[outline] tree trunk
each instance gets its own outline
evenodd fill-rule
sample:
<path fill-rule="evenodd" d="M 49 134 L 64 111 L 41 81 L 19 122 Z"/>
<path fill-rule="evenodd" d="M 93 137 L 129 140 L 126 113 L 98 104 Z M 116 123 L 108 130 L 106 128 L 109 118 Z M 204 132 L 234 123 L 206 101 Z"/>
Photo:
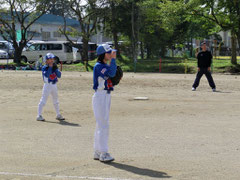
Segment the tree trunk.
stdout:
<path fill-rule="evenodd" d="M 115 48 L 117 51 L 117 56 L 120 57 L 120 49 L 118 43 L 118 38 L 117 33 L 114 29 L 112 33 L 113 33 L 114 44 Z"/>
<path fill-rule="evenodd" d="M 236 49 L 237 51 L 236 47 L 237 43 L 236 42 L 236 38 L 235 33 L 232 32 L 231 34 L 231 38 L 232 52 L 231 59 L 231 63 L 235 65 L 237 64 L 237 56 Z"/>
<path fill-rule="evenodd" d="M 147 54 L 147 59 L 149 60 L 151 57 L 151 47 L 150 49 L 149 45 L 146 46 Z"/>
<path fill-rule="evenodd" d="M 191 36 L 191 41 L 190 52 L 190 56 L 193 57 L 193 38 Z"/>
<path fill-rule="evenodd" d="M 238 49 L 237 47 L 238 54 L 240 54 L 240 30 L 239 33 L 237 35 L 238 47 L 237 45 Z"/>
<path fill-rule="evenodd" d="M 132 2 L 132 7 L 131 18 L 132 32 L 132 56 L 134 61 L 136 61 L 136 57 L 135 54 L 136 56 L 135 51 L 136 51 L 135 46 L 135 25 L 134 10 L 134 2 Z"/>
<path fill-rule="evenodd" d="M 142 40 L 140 44 L 141 54 L 141 58 L 143 61 L 144 57 L 144 49 Z"/>
<path fill-rule="evenodd" d="M 120 49 L 118 43 L 118 37 L 117 32 L 118 34 L 117 30 L 116 21 L 116 10 L 114 5 L 114 1 L 112 1 L 111 4 L 111 9 L 112 13 L 111 11 L 112 19 L 112 32 L 114 43 L 115 48 L 117 51 L 117 56 L 120 57 Z"/>
<path fill-rule="evenodd" d="M 214 45 L 213 49 L 214 53 L 213 54 L 216 59 L 217 55 L 217 41 L 218 40 L 214 39 Z"/>
<path fill-rule="evenodd" d="M 16 65 L 19 66 L 21 65 L 21 60 L 22 48 L 18 47 L 16 49 L 15 47 L 14 56 L 14 63 L 18 64 Z"/>
<path fill-rule="evenodd" d="M 81 56 L 82 54 L 82 59 L 85 64 L 86 71 L 88 71 L 88 39 L 87 38 L 83 38 L 82 40 L 83 44 L 83 50 Z"/>

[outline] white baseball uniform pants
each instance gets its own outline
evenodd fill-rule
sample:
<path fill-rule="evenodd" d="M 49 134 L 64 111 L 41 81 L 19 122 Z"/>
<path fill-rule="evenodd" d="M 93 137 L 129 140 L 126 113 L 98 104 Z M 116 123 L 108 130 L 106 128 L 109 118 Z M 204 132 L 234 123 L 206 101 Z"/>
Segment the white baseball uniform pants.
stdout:
<path fill-rule="evenodd" d="M 108 152 L 108 148 L 109 128 L 109 116 L 111 100 L 111 94 L 107 93 L 107 91 L 103 90 L 99 90 L 101 91 L 96 91 L 93 96 L 92 101 L 94 114 L 96 121 L 96 126 L 94 144 L 94 150 L 100 152 Z"/>
<path fill-rule="evenodd" d="M 42 99 L 41 97 L 40 102 L 38 108 L 38 116 L 42 115 L 43 108 L 45 105 L 47 101 L 49 95 L 51 94 L 53 102 L 54 107 L 56 112 L 56 115 L 59 115 L 60 114 L 59 109 L 58 95 L 57 84 L 45 83 L 44 84 L 42 94 Z"/>

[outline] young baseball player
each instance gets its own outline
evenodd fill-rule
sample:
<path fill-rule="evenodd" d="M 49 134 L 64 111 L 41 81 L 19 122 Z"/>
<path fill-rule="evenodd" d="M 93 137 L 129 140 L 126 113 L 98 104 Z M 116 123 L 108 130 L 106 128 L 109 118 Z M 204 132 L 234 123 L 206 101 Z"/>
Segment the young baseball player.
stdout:
<path fill-rule="evenodd" d="M 36 71 L 37 70 L 41 70 L 42 68 L 43 59 L 42 55 L 39 55 L 39 59 L 36 61 L 35 66 Z"/>
<path fill-rule="evenodd" d="M 207 47 L 205 42 L 202 42 L 201 45 L 202 51 L 197 54 L 198 64 L 198 72 L 196 76 L 196 78 L 192 87 L 192 91 L 196 91 L 197 86 L 198 87 L 201 77 L 202 77 L 204 73 L 206 77 L 213 92 L 217 91 L 216 90 L 216 87 L 213 79 L 211 74 L 211 70 L 212 56 L 211 52 L 207 50 Z"/>
<path fill-rule="evenodd" d="M 55 56 L 51 53 L 49 53 L 45 55 L 46 65 L 44 65 L 42 69 L 42 73 L 44 84 L 42 93 L 42 97 L 40 100 L 40 102 L 38 108 L 38 112 L 37 121 L 45 121 L 45 120 L 42 115 L 43 108 L 47 101 L 49 95 L 51 94 L 56 113 L 56 119 L 61 121 L 66 119 L 60 114 L 59 110 L 58 93 L 57 86 L 58 78 L 61 78 L 61 73 L 58 69 L 54 61 Z"/>
<path fill-rule="evenodd" d="M 98 46 L 97 50 L 98 60 L 94 67 L 93 72 L 93 84 L 94 82 L 93 88 L 95 92 L 92 99 L 94 115 L 96 120 L 96 128 L 95 132 L 94 151 L 95 149 L 94 158 L 95 160 L 99 160 L 102 162 L 109 162 L 115 159 L 109 155 L 108 151 L 108 147 L 109 127 L 109 116 L 111 100 L 111 93 L 113 90 L 113 86 L 110 77 L 114 77 L 116 72 L 116 51 L 110 48 L 110 46 L 106 44 Z"/>

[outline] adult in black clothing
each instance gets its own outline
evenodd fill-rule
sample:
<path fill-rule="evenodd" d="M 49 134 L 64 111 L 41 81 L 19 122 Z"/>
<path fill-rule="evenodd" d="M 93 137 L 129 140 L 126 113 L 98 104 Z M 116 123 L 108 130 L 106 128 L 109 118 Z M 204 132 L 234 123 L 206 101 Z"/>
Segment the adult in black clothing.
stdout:
<path fill-rule="evenodd" d="M 204 41 L 201 45 L 202 51 L 197 54 L 198 64 L 198 72 L 196 76 L 196 78 L 192 87 L 192 91 L 195 91 L 199 84 L 201 77 L 202 77 L 204 73 L 206 77 L 209 83 L 209 84 L 213 91 L 214 92 L 216 91 L 216 87 L 213 79 L 211 74 L 211 70 L 212 56 L 211 52 L 207 50 L 207 47 L 205 42 Z"/>

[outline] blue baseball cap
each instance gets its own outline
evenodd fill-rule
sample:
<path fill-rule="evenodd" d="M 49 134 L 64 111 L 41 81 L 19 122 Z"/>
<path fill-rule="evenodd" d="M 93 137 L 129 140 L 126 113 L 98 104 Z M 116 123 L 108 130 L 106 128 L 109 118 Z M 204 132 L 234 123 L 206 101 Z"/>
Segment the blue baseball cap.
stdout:
<path fill-rule="evenodd" d="M 51 53 L 47 53 L 45 57 L 46 60 L 50 59 L 54 59 L 55 57 L 55 55 Z"/>
<path fill-rule="evenodd" d="M 51 53 L 47 53 L 43 59 L 43 61 L 45 64 L 48 59 L 52 59 L 55 58 L 55 55 Z"/>
<path fill-rule="evenodd" d="M 106 44 L 103 44 L 98 46 L 96 52 L 97 50 L 97 55 L 100 55 L 106 53 L 111 53 L 112 51 L 116 51 L 116 50 L 111 48 L 110 45 Z"/>

